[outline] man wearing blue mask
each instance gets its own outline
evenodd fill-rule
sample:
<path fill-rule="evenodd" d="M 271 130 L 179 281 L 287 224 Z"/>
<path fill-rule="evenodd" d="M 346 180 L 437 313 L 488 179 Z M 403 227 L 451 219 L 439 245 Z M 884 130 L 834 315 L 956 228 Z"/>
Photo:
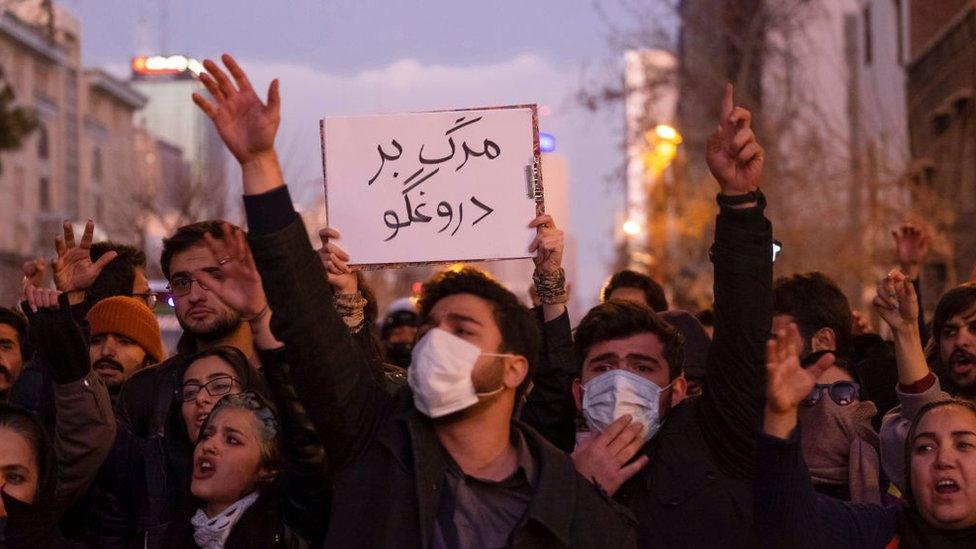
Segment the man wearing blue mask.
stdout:
<path fill-rule="evenodd" d="M 576 348 L 581 374 L 573 389 L 593 434 L 573 452 L 578 470 L 632 510 L 638 521 L 638 545 L 642 547 L 761 547 L 752 525 L 752 482 L 756 439 L 763 407 L 765 341 L 770 329 L 772 285 L 772 230 L 763 213 L 766 202 L 758 187 L 765 156 L 750 127 L 751 115 L 744 108 L 734 106 L 730 84 L 723 99 L 721 120 L 707 147 L 707 163 L 721 190 L 717 198 L 719 207 L 711 256 L 714 267 L 715 330 L 705 376 L 706 389 L 700 397 L 684 398 L 687 385 L 681 374 L 682 362 L 680 337 L 651 311 L 620 302 L 605 302 L 588 313 L 576 331 Z"/>
<path fill-rule="evenodd" d="M 514 408 L 526 388 L 540 348 L 536 320 L 511 292 L 474 269 L 446 273 L 425 285 L 420 302 L 421 327 L 408 372 L 409 386 L 391 397 L 375 380 L 370 363 L 335 310 L 324 267 L 308 241 L 306 229 L 292 205 L 273 146 L 281 109 L 276 80 L 263 103 L 234 59 L 224 56 L 230 77 L 208 59 L 200 77 L 213 99 L 193 98 L 214 123 L 224 141 L 241 166 L 250 245 L 268 299 L 273 333 L 294 356 L 291 374 L 298 395 L 325 446 L 334 479 L 326 547 L 631 547 L 634 542 L 633 522 L 627 511 L 616 505 L 575 472 L 571 458 L 550 445 L 530 428 L 513 418 Z M 221 261 L 221 273 L 229 277 L 234 261 Z"/>

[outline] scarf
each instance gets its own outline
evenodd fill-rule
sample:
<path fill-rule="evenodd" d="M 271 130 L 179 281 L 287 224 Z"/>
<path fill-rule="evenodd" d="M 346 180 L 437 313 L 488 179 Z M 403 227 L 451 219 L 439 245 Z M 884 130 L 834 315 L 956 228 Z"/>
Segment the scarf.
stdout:
<path fill-rule="evenodd" d="M 976 547 L 976 526 L 961 530 L 947 531 L 939 530 L 928 524 L 913 506 L 906 506 L 902 511 L 899 518 L 899 537 L 888 546 L 900 549 L 959 549 Z"/>
<path fill-rule="evenodd" d="M 202 549 L 222 549 L 234 526 L 249 507 L 255 502 L 259 495 L 258 491 L 254 491 L 236 502 L 214 517 L 209 517 L 199 508 L 191 520 L 194 531 L 193 537 L 196 544 Z"/>
<path fill-rule="evenodd" d="M 847 406 L 840 406 L 833 402 L 827 394 L 813 407 L 800 407 L 799 417 L 802 428 L 801 446 L 814 484 L 841 486 L 849 486 L 851 502 L 881 504 L 881 492 L 879 484 L 880 462 L 878 454 L 879 440 L 869 421 L 877 412 L 876 406 L 870 401 L 855 402 Z"/>

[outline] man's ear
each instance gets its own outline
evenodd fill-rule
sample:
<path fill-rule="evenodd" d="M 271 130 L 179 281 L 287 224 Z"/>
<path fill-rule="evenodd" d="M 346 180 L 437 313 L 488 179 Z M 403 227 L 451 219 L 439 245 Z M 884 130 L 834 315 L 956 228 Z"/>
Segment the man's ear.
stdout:
<path fill-rule="evenodd" d="M 572 391 L 577 411 L 582 411 L 582 405 L 583 389 L 582 384 L 580 378 L 574 378 L 572 385 Z"/>
<path fill-rule="evenodd" d="M 676 406 L 686 398 L 688 389 L 688 384 L 684 375 L 681 375 L 672 382 L 671 401 L 671 409 Z"/>
<path fill-rule="evenodd" d="M 811 350 L 814 352 L 827 350 L 832 351 L 837 351 L 836 344 L 837 340 L 835 332 L 830 327 L 824 327 L 816 331 L 811 340 Z"/>
<path fill-rule="evenodd" d="M 514 389 L 518 388 L 525 379 L 528 373 L 528 361 L 524 356 L 518 355 L 509 360 L 506 364 L 503 375 L 503 383 L 506 387 Z"/>

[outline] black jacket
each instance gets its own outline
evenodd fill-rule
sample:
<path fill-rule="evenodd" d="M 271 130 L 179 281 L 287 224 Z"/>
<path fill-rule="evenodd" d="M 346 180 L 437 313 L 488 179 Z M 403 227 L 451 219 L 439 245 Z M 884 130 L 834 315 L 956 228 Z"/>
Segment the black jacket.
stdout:
<path fill-rule="evenodd" d="M 415 410 L 409 388 L 391 397 L 371 374 L 368 360 L 352 339 L 332 305 L 332 297 L 323 268 L 308 239 L 305 228 L 293 209 L 285 188 L 245 199 L 251 233 L 248 238 L 273 312 L 272 329 L 277 337 L 296 353 L 292 374 L 298 393 L 337 467 L 327 547 L 426 547 L 430 542 L 445 480 L 445 459 L 430 421 Z M 625 547 L 633 544 L 633 528 L 626 514 L 575 473 L 571 459 L 523 424 L 513 420 L 513 427 L 521 430 L 539 466 L 539 477 L 527 515 L 511 536 L 515 547 L 565 546 L 588 547 Z"/>

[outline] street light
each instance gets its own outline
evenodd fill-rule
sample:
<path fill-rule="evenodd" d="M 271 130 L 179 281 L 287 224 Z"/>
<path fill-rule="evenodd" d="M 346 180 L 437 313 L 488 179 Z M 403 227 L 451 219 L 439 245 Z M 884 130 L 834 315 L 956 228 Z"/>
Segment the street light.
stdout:
<path fill-rule="evenodd" d="M 633 220 L 628 220 L 623 224 L 622 228 L 625 234 L 632 236 L 636 236 L 640 234 L 641 230 L 641 225 L 637 222 Z"/>

